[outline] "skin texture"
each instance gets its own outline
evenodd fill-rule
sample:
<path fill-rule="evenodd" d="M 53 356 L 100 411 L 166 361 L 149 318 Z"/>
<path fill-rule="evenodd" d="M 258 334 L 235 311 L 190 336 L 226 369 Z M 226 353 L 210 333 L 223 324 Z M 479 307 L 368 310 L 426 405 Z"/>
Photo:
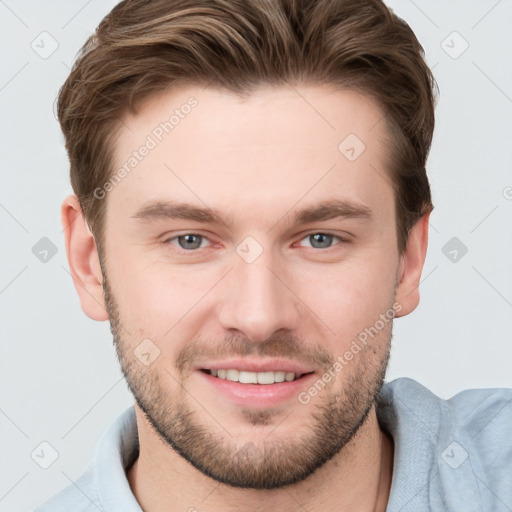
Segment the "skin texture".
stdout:
<path fill-rule="evenodd" d="M 374 401 L 383 381 L 390 350 L 392 322 L 376 322 L 395 307 L 396 318 L 412 312 L 419 302 L 418 287 L 427 247 L 428 216 L 423 217 L 411 230 L 405 254 L 398 254 L 393 191 L 384 164 L 386 127 L 381 110 L 368 96 L 321 86 L 260 88 L 243 101 L 228 91 L 191 87 L 169 91 L 144 103 L 136 116 L 126 116 L 115 147 L 116 166 L 120 167 L 171 113 L 193 96 L 198 103 L 107 195 L 104 254 L 101 260 L 74 195 L 65 199 L 62 211 L 70 269 L 85 313 L 94 320 L 110 320 L 122 369 L 135 398 L 141 455 L 127 475 L 134 493 L 144 510 L 254 510 L 267 507 L 282 510 L 385 510 L 392 481 L 393 441 L 378 426 Z M 313 374 L 296 389 L 304 392 L 343 356 L 361 331 L 376 325 L 377 331 L 308 403 L 301 403 L 297 394 L 264 405 L 248 398 L 241 403 L 222 391 L 201 371 L 229 358 L 251 363 L 294 362 Z M 136 213 L 151 202 L 174 200 L 220 212 L 227 224 L 184 219 L 138 218 Z M 318 220 L 299 225 L 293 221 L 296 211 L 335 199 L 364 207 L 368 215 Z M 337 146 L 350 134 L 356 134 L 366 147 L 354 161 L 349 160 Z M 197 249 L 182 248 L 178 235 L 199 234 Z M 312 237 L 316 233 L 333 234 L 319 247 Z M 137 357 L 142 347 L 147 355 L 146 365 Z"/>

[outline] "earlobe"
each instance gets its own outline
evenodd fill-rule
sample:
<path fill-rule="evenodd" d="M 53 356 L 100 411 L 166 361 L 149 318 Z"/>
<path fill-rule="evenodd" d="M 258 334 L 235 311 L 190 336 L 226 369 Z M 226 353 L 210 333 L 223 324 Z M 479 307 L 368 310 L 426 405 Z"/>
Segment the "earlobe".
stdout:
<path fill-rule="evenodd" d="M 397 288 L 395 297 L 395 301 L 401 304 L 402 308 L 396 317 L 404 316 L 412 312 L 417 306 L 419 302 L 419 285 L 425 260 L 428 242 L 429 213 L 420 218 L 417 222 L 411 229 L 409 235 L 406 249 L 400 258 L 400 262 L 397 273 Z"/>
<path fill-rule="evenodd" d="M 82 309 L 87 316 L 94 320 L 103 321 L 108 319 L 108 314 L 105 305 L 102 284 L 101 286 L 102 276 L 97 248 L 94 238 L 89 230 L 76 195 L 72 194 L 63 200 L 61 211 L 61 218 L 64 231 L 66 251 L 71 275 L 80 300 Z"/>

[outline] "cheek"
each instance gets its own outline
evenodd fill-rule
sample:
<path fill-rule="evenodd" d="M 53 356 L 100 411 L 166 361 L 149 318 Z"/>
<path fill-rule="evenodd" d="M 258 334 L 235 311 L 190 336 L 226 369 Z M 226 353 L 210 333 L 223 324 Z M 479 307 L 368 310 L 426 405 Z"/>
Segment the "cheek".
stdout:
<path fill-rule="evenodd" d="M 115 248 L 129 246 L 113 239 L 118 235 L 113 234 L 109 248 L 109 260 L 107 266 L 109 281 L 119 307 L 121 320 L 129 333 L 133 345 L 146 338 L 168 344 L 173 341 L 192 339 L 203 329 L 215 329 L 220 327 L 215 316 L 222 304 L 217 300 L 224 285 L 217 286 L 230 266 L 209 263 L 179 266 L 167 264 L 162 254 L 157 256 L 139 247 L 130 247 L 123 251 Z M 300 322 L 294 327 L 307 336 L 319 336 L 326 341 L 331 337 L 333 346 L 350 342 L 353 336 L 375 322 L 392 304 L 393 298 L 396 257 L 391 247 L 385 247 L 381 240 L 380 246 L 376 245 L 355 250 L 342 261 L 334 263 L 322 263 L 281 261 L 280 265 L 283 277 L 300 300 L 293 296 L 288 297 L 301 309 Z"/>
<path fill-rule="evenodd" d="M 369 251 L 365 257 L 361 255 L 353 260 L 330 265 L 319 266 L 317 271 L 311 267 L 303 272 L 297 272 L 295 282 L 297 293 L 307 305 L 331 331 L 328 335 L 333 337 L 337 345 L 347 342 L 367 327 L 373 325 L 380 315 L 384 313 L 392 306 L 394 298 L 396 263 L 391 251 L 386 254 Z"/>
<path fill-rule="evenodd" d="M 165 338 L 170 339 L 178 332 L 183 336 L 183 329 L 190 329 L 190 320 L 195 319 L 197 328 L 197 319 L 203 310 L 206 303 L 203 298 L 219 279 L 217 275 L 220 269 L 195 266 L 178 268 L 168 265 L 160 259 L 150 258 L 145 254 L 135 251 L 130 254 L 119 255 L 116 266 L 108 269 L 109 281 L 119 307 L 122 322 L 134 340 L 147 337 L 158 342 Z"/>

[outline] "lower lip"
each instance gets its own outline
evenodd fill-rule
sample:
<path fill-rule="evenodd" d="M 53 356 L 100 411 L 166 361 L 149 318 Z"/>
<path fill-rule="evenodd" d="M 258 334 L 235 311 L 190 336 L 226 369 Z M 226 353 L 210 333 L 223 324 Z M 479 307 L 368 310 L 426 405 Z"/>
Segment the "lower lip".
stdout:
<path fill-rule="evenodd" d="M 227 396 L 230 400 L 237 404 L 242 406 L 267 407 L 277 406 L 292 398 L 297 398 L 300 392 L 308 386 L 315 377 L 314 373 L 307 374 L 294 381 L 270 384 L 245 384 L 215 377 L 208 373 L 202 371 L 198 371 L 200 377 L 208 384 L 214 387 L 217 393 Z"/>

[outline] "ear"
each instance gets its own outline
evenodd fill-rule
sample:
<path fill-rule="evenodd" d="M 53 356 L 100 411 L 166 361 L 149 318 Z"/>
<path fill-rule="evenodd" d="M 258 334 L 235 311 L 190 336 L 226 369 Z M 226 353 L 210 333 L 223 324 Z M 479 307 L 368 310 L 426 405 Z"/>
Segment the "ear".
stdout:
<path fill-rule="evenodd" d="M 397 288 L 395 297 L 395 301 L 401 304 L 402 309 L 396 313 L 396 317 L 404 316 L 412 312 L 417 306 L 419 302 L 419 285 L 426 255 L 428 239 L 429 218 L 430 214 L 426 214 L 417 221 L 410 231 L 405 251 L 400 257 L 397 275 Z"/>
<path fill-rule="evenodd" d="M 108 319 L 108 313 L 104 303 L 103 289 L 101 283 L 103 279 L 96 243 L 85 221 L 77 196 L 72 194 L 63 201 L 61 209 L 61 219 L 64 230 L 66 252 L 72 278 L 80 299 L 82 309 L 87 316 L 94 320 L 103 321 Z"/>

